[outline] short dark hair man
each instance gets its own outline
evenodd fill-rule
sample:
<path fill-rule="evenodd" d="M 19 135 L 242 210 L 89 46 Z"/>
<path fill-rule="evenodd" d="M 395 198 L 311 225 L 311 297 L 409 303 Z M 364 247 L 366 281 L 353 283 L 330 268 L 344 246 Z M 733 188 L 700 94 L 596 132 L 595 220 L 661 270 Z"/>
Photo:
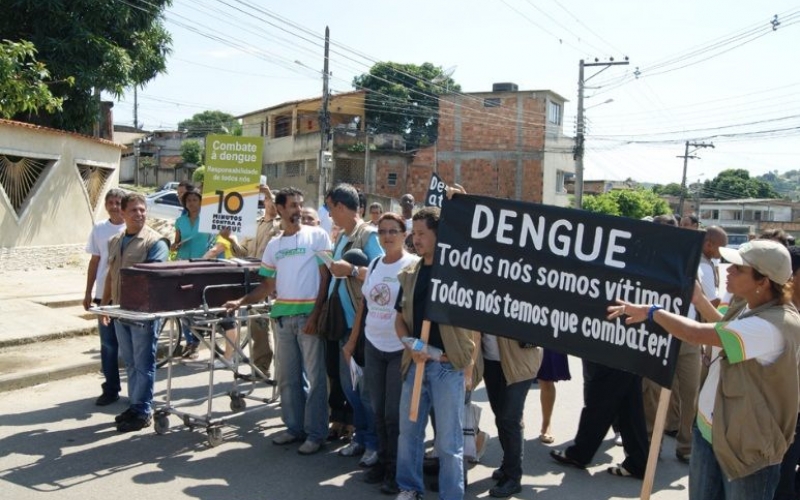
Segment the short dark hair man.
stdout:
<path fill-rule="evenodd" d="M 130 403 L 129 408 L 115 418 L 118 432 L 137 431 L 149 426 L 152 420 L 152 405 L 154 389 L 156 365 L 155 357 L 160 320 L 130 322 L 119 318 L 114 323 L 120 354 L 126 366 L 128 391 Z M 122 212 L 125 223 L 125 230 L 111 238 L 108 245 L 109 249 L 108 272 L 103 294 L 102 305 L 119 304 L 122 291 L 120 270 L 141 262 L 162 262 L 168 260 L 169 244 L 159 233 L 146 225 L 146 199 L 139 193 L 130 193 L 123 198 L 121 204 Z"/>
<path fill-rule="evenodd" d="M 85 249 L 91 256 L 88 266 L 85 293 L 83 301 L 83 306 L 87 311 L 93 303 L 99 305 L 102 298 L 108 266 L 108 244 L 111 237 L 125 230 L 125 222 L 122 215 L 121 203 L 126 193 L 116 187 L 108 190 L 105 196 L 105 209 L 109 216 L 107 220 L 97 223 L 92 229 Z M 102 394 L 96 399 L 95 404 L 99 406 L 105 406 L 118 400 L 121 388 L 118 359 L 118 344 L 113 323 L 107 324 L 99 318 L 98 327 L 101 345 L 101 369 L 105 380 L 102 386 Z"/>

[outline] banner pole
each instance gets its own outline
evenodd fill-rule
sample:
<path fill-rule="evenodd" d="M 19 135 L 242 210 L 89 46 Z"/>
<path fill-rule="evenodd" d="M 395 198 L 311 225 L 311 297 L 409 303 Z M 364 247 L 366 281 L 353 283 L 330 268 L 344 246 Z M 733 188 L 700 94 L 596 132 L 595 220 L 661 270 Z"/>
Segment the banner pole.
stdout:
<path fill-rule="evenodd" d="M 409 414 L 409 419 L 413 422 L 417 422 L 421 390 L 422 380 L 424 376 L 425 361 L 416 361 L 415 376 L 411 399 Z M 423 320 L 420 340 L 426 344 L 428 343 L 430 328 L 430 320 Z"/>
<path fill-rule="evenodd" d="M 657 462 L 662 440 L 667 411 L 669 406 L 671 390 L 662 387 L 661 390 L 650 443 L 650 447 L 640 498 L 642 500 L 649 500 L 651 496 Z"/>

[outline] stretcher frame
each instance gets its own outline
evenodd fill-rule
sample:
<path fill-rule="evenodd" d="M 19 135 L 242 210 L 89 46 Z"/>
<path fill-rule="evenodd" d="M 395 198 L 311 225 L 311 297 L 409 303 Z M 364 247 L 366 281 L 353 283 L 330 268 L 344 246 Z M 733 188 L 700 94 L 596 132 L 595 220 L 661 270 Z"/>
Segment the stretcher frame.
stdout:
<path fill-rule="evenodd" d="M 211 308 L 207 306 L 206 291 L 210 289 L 240 286 L 240 285 L 208 285 L 203 292 L 203 308 L 158 312 L 142 312 L 123 310 L 118 305 L 93 307 L 91 312 L 121 320 L 140 322 L 171 319 L 187 319 L 191 325 L 190 329 L 195 338 L 207 348 L 211 354 L 209 362 L 208 394 L 204 397 L 176 404 L 172 404 L 172 382 L 175 347 L 182 332 L 178 322 L 173 322 L 169 330 L 169 340 L 168 361 L 166 367 L 166 391 L 163 402 L 154 401 L 153 426 L 156 433 L 162 435 L 170 429 L 169 415 L 175 415 L 182 419 L 184 425 L 191 430 L 197 427 L 205 428 L 209 445 L 215 447 L 223 442 L 222 428 L 228 420 L 259 407 L 247 408 L 246 399 L 267 405 L 277 402 L 277 383 L 255 366 L 253 357 L 245 354 L 240 343 L 242 322 L 248 322 L 247 349 L 252 352 L 252 338 L 249 322 L 259 318 L 269 318 L 270 305 L 265 302 L 241 307 L 236 314 L 230 317 L 235 323 L 237 342 L 231 342 L 218 325 L 224 320 L 216 315 L 228 312 L 224 307 Z M 233 372 L 234 378 L 229 391 L 214 392 L 214 364 L 217 359 L 223 360 L 226 369 Z M 231 414 L 213 417 L 212 406 L 214 399 L 222 396 L 230 397 Z M 227 344 L 232 345 L 234 352 L 233 361 L 228 361 L 215 350 L 217 335 L 221 335 Z M 272 387 L 272 395 L 268 399 L 253 396 L 257 382 L 263 382 Z M 180 409 L 189 406 L 194 406 L 206 403 L 206 414 L 200 415 Z M 245 358 L 251 370 L 250 374 L 240 373 L 239 368 Z M 247 385 L 247 389 L 240 391 L 240 385 Z"/>

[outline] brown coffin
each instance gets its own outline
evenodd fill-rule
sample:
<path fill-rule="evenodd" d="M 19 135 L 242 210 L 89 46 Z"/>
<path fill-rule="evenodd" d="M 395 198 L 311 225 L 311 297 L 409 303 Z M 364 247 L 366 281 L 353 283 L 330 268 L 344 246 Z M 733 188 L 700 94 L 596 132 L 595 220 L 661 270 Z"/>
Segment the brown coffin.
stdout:
<path fill-rule="evenodd" d="M 224 302 L 241 297 L 257 286 L 261 279 L 258 274 L 260 262 L 256 260 L 244 262 L 202 261 L 185 261 L 138 264 L 121 270 L 121 286 L 120 309 L 147 313 L 196 309 L 204 305 L 203 292 L 209 285 L 229 285 L 222 288 L 209 288 L 205 295 L 208 307 L 220 307 Z"/>

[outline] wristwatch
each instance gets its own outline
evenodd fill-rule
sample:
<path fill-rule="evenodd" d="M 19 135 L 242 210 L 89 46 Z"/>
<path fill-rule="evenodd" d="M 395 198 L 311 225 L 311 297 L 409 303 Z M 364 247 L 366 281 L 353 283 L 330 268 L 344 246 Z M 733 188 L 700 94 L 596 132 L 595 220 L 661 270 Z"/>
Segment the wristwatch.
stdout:
<path fill-rule="evenodd" d="M 352 268 L 350 275 L 352 277 L 358 277 L 359 273 L 359 267 L 354 265 Z"/>

